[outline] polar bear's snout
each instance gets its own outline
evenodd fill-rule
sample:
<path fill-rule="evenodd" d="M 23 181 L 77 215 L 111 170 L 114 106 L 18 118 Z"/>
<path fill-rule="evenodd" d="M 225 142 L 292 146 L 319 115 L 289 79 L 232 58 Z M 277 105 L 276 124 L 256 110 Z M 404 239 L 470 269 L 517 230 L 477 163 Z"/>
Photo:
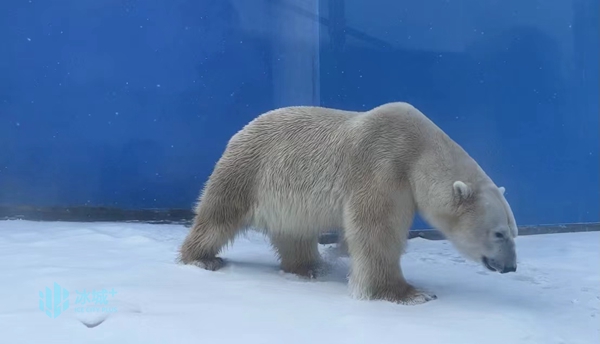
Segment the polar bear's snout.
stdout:
<path fill-rule="evenodd" d="M 493 259 L 483 256 L 482 261 L 485 267 L 492 271 L 502 273 L 502 274 L 510 272 L 516 272 L 517 267 L 516 263 L 512 263 L 507 265 L 501 263 Z"/>
<path fill-rule="evenodd" d="M 502 249 L 497 252 L 493 257 L 483 256 L 482 261 L 483 265 L 489 270 L 497 272 L 502 273 L 516 272 L 517 269 L 516 254 L 514 243 L 510 242 L 507 242 L 502 245 Z"/>

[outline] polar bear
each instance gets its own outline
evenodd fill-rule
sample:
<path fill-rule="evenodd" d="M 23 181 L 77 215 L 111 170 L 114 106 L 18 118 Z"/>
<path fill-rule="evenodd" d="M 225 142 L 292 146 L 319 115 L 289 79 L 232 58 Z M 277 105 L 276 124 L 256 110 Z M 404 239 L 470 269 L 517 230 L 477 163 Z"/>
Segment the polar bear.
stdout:
<path fill-rule="evenodd" d="M 318 235 L 332 228 L 342 228 L 343 240 L 347 243 L 351 264 L 349 280 L 350 294 L 357 299 L 385 300 L 406 305 L 421 304 L 437 298 L 435 294 L 415 287 L 404 279 L 400 261 L 416 211 L 431 225 L 442 232 L 465 257 L 481 263 L 490 270 L 503 273 L 516 271 L 515 239 L 518 233 L 514 216 L 504 196 L 504 189 L 497 186 L 465 151 L 420 111 L 407 102 L 386 103 L 363 113 L 320 107 L 299 106 L 276 109 L 258 116 L 230 139 L 225 150 L 200 194 L 192 227 L 180 248 L 179 261 L 215 271 L 224 265 L 224 260 L 217 256 L 223 247 L 231 243 L 240 231 L 250 228 L 262 231 L 268 236 L 279 258 L 283 271 L 309 277 L 314 275 L 321 262 L 318 247 Z"/>

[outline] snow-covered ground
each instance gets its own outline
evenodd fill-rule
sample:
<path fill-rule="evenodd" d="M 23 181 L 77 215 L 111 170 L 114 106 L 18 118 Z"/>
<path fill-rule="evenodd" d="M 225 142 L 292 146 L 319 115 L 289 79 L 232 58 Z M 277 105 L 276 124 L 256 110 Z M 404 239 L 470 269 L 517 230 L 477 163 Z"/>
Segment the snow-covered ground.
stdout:
<path fill-rule="evenodd" d="M 331 265 L 330 273 L 312 282 L 279 272 L 276 259 L 266 240 L 260 235 L 252 233 L 240 237 L 223 255 L 232 263 L 218 273 L 175 264 L 176 251 L 188 230 L 184 226 L 104 223 L 52 223 L 21 221 L 0 221 L 0 296 L 0 343 L 167 343 L 304 343 L 365 343 L 504 344 L 533 343 L 600 344 L 600 232 L 518 237 L 518 272 L 502 275 L 489 272 L 477 264 L 465 262 L 447 242 L 412 239 L 402 267 L 408 280 L 437 294 L 438 299 L 419 306 L 404 306 L 378 301 L 360 301 L 349 298 L 346 282 L 348 258 L 335 258 L 330 248 L 322 247 L 322 254 Z M 52 292 L 56 283 L 68 292 L 68 307 L 56 317 L 51 317 L 39 307 L 46 308 L 46 288 Z"/>

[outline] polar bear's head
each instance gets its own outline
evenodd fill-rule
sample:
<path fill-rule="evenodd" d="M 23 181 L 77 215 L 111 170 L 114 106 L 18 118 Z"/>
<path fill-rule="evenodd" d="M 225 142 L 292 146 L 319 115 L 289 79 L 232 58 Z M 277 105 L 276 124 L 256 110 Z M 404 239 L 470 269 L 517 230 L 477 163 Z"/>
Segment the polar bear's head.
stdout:
<path fill-rule="evenodd" d="M 517 264 L 516 260 L 515 239 L 518 234 L 517 226 L 511 209 L 504 196 L 504 187 L 498 187 L 491 183 L 474 187 L 462 181 L 455 181 L 452 186 L 450 201 L 445 210 L 437 211 L 433 215 L 432 224 L 438 224 L 443 233 L 464 256 L 472 260 L 480 262 L 489 270 L 504 273 L 516 271 Z"/>

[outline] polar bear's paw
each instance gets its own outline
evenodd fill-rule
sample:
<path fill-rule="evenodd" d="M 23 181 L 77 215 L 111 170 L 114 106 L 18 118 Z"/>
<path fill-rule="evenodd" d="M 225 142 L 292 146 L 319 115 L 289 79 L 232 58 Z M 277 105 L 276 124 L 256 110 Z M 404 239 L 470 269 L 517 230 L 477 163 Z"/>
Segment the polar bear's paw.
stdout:
<path fill-rule="evenodd" d="M 399 284 L 394 286 L 383 288 L 374 295 L 373 299 L 380 299 L 404 305 L 419 305 L 437 299 L 437 296 L 433 293 L 418 289 L 408 284 Z"/>
<path fill-rule="evenodd" d="M 214 257 L 212 258 L 208 258 L 195 260 L 188 263 L 189 265 L 193 265 L 210 271 L 216 271 L 224 267 L 226 264 L 225 260 L 219 257 Z"/>

